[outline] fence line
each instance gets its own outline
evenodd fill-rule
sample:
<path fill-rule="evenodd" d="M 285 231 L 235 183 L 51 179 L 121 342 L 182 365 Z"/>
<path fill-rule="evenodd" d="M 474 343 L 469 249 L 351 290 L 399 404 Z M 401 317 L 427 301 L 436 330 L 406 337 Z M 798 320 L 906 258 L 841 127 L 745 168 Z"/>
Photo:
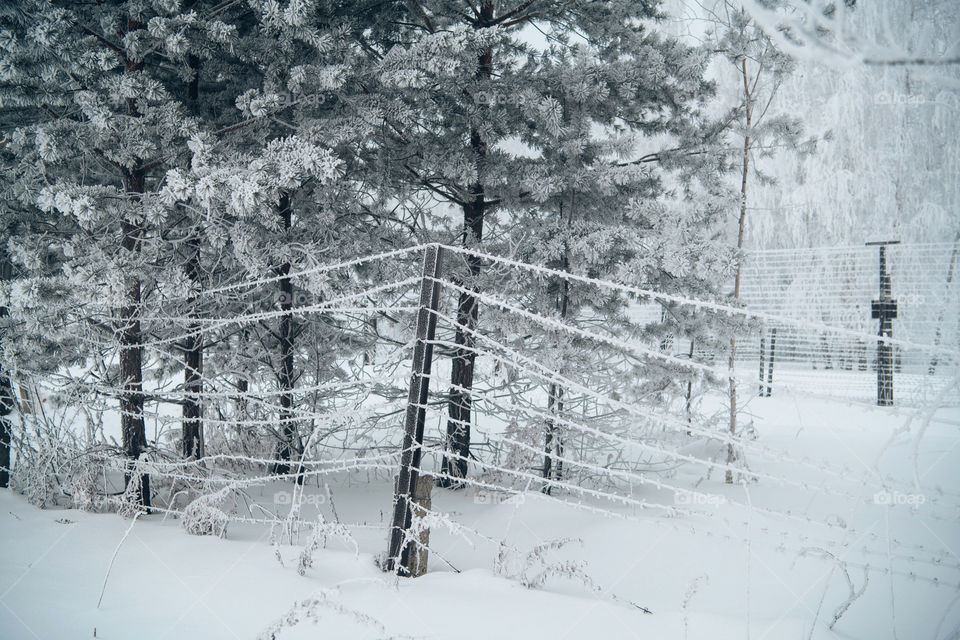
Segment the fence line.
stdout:
<path fill-rule="evenodd" d="M 615 517 L 641 517 L 603 504 L 607 501 L 641 511 L 657 511 L 673 519 L 668 526 L 696 528 L 693 521 L 724 517 L 682 504 L 678 497 L 706 498 L 719 495 L 655 473 L 654 464 L 686 465 L 709 480 L 713 471 L 735 471 L 741 490 L 758 481 L 857 503 L 870 491 L 931 490 L 927 518 L 955 523 L 960 494 L 926 487 L 918 478 L 904 479 L 852 470 L 826 460 L 799 457 L 754 440 L 686 407 L 645 404 L 628 372 L 657 365 L 698 386 L 697 393 L 707 396 L 730 377 L 749 391 L 802 394 L 810 384 L 826 395 L 838 379 L 859 399 L 861 379 L 869 378 L 871 361 L 844 359 L 853 369 L 813 369 L 808 360 L 837 355 L 837 346 L 819 344 L 825 336 L 837 344 L 890 345 L 902 354 L 896 379 L 917 387 L 915 415 L 931 414 L 957 396 L 959 351 L 956 334 L 904 333 L 905 337 L 882 338 L 865 326 L 853 326 L 824 315 L 792 315 L 751 289 L 752 270 L 745 273 L 743 307 L 724 299 L 704 300 L 597 279 L 461 247 L 427 244 L 303 270 L 295 278 L 379 260 L 409 258 L 428 248 L 485 261 L 518 277 L 561 279 L 620 295 L 707 315 L 756 321 L 717 325 L 718 339 L 735 336 L 743 347 L 734 370 L 714 363 L 719 354 L 690 348 L 681 335 L 667 341 L 629 337 L 572 317 L 536 312 L 517 302 L 440 274 L 403 277 L 292 309 L 185 317 L 162 311 L 174 298 L 164 298 L 158 313 L 145 314 L 143 322 L 166 323 L 165 334 L 142 341 L 145 352 L 175 360 L 174 343 L 194 335 L 217 337 L 227 325 L 253 325 L 288 316 L 350 318 L 352 314 L 392 312 L 397 317 L 395 341 L 387 358 L 354 364 L 358 378 L 334 382 L 306 370 L 293 389 L 276 389 L 260 378 L 247 391 L 231 390 L 228 371 L 208 370 L 199 375 L 204 392 L 170 389 L 170 379 L 157 380 L 157 391 L 143 390 L 158 429 L 179 423 L 180 417 L 162 414 L 160 405 L 200 399 L 218 451 L 197 461 L 165 460 L 162 443 L 154 443 L 136 468 L 155 477 L 154 489 L 170 491 L 171 499 L 157 510 L 180 517 L 190 516 L 174 503 L 180 485 L 195 499 L 225 488 L 236 493 L 269 483 L 365 472 L 392 476 L 401 460 L 421 471 L 415 456 L 426 453 L 422 469 L 439 478 L 437 457 L 465 460 L 477 473 L 467 478 L 445 477 L 467 487 L 527 496 Z M 501 365 L 515 376 L 507 400 L 495 396 L 493 376 L 481 377 L 472 389 L 453 384 L 404 402 L 403 376 L 395 371 L 409 362 L 411 346 L 436 347 L 439 362 L 470 350 L 486 365 Z M 798 553 L 811 546 L 842 549 L 844 537 L 863 537 L 868 533 L 812 515 L 725 497 L 732 511 L 751 520 L 755 515 L 790 538 L 787 552 Z M 446 306 L 464 294 L 532 332 L 546 345 L 543 354 L 522 340 L 515 344 L 497 334 L 498 327 L 466 327 L 451 313 L 412 304 L 412 284 L 434 287 Z M 454 390 L 471 398 L 471 427 L 487 436 L 486 449 L 465 457 L 445 449 L 443 437 L 423 438 L 424 415 L 443 419 L 441 408 Z M 35 430 L 22 429 L 18 436 L 25 460 L 34 453 L 65 472 L 94 462 L 102 472 L 130 473 L 132 463 L 101 443 L 59 457 Z M 81 410 L 102 411 L 104 402 L 133 392 L 107 377 L 63 372 L 58 392 L 79 402 L 77 410 L 61 409 L 63 422 L 80 419 Z M 260 440 L 252 454 L 245 454 L 244 432 L 276 434 L 289 423 L 300 428 L 295 460 L 279 460 Z M 576 341 L 613 382 L 597 382 L 588 367 L 567 366 L 548 349 Z M 912 559 L 953 572 L 960 567 L 921 545 L 891 541 L 896 560 Z M 758 364 L 761 332 L 776 328 L 775 377 L 768 381 Z M 740 456 L 734 461 L 681 447 L 694 441 L 735 446 Z M 401 443 L 400 414 L 420 411 L 419 442 Z M 941 267 L 949 246 L 917 249 L 918 264 Z M 437 323 L 438 336 L 412 335 L 414 312 Z M 758 274 L 789 270 L 788 253 L 771 254 Z M 238 291 L 279 280 L 268 278 L 209 289 L 208 294 Z M 563 389 L 563 407 L 545 402 L 545 388 Z M 280 519 L 228 515 L 234 521 L 276 525 Z M 552 450 L 543 441 L 544 426 L 555 429 L 560 443 Z M 936 357 L 938 371 L 917 374 L 910 370 Z M 262 473 L 265 467 L 287 463 L 294 471 L 280 475 Z M 458 330 L 476 340 L 467 347 L 449 335 Z M 461 527 L 454 516 L 427 509 L 430 515 Z M 22 418 L 40 427 L 51 419 L 37 414 Z M 865 542 L 855 550 L 867 555 L 884 554 Z M 824 298 L 844 291 L 839 283 L 823 289 Z M 440 376 L 423 369 L 417 375 L 426 384 Z M 674 502 L 656 501 L 649 492 L 667 492 Z M 810 527 L 817 535 L 791 532 L 790 525 Z M 955 297 L 936 298 L 952 314 Z M 109 340 L 92 341 L 110 357 Z M 546 460 L 562 473 L 545 477 Z M 642 312 L 633 314 L 634 327 L 644 328 Z M 858 265 L 847 274 L 864 276 L 869 270 Z M 369 305 L 343 306 L 343 302 L 364 299 Z M 914 327 L 942 325 L 918 319 Z M 905 245 L 890 255 L 907 257 Z M 398 494 L 411 496 L 410 482 Z M 859 248 L 842 256 L 866 255 Z M 752 467 L 751 462 L 773 462 L 765 467 Z M 269 365 L 260 365 L 261 378 L 269 372 Z M 942 585 L 954 588 L 960 577 Z"/>

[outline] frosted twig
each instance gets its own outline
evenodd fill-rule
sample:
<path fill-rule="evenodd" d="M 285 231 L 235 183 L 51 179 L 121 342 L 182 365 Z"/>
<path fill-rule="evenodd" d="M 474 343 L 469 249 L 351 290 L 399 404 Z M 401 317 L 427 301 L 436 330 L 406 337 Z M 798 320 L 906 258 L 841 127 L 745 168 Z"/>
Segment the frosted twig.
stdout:
<path fill-rule="evenodd" d="M 97 609 L 99 609 L 101 603 L 104 595 L 108 580 L 112 567 L 122 545 L 132 530 L 138 518 L 144 512 L 138 511 L 133 516 L 132 520 L 114 551 L 108 566 L 103 582 L 99 598 L 97 604 Z"/>

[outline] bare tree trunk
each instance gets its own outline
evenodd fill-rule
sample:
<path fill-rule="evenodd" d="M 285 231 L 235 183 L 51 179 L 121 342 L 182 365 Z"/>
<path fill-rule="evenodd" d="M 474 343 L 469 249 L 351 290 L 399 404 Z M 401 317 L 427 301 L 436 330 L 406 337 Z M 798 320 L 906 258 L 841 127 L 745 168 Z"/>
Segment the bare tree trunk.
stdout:
<path fill-rule="evenodd" d="M 236 400 L 236 420 L 245 422 L 248 417 L 247 403 L 248 403 L 247 395 L 249 390 L 249 380 L 246 373 L 241 373 L 236 380 L 235 384 L 238 394 Z M 248 337 L 248 329 L 245 327 L 239 331 L 237 342 L 237 353 L 242 355 L 246 353 Z M 240 425 L 240 431 L 243 432 L 243 425 Z"/>
<path fill-rule="evenodd" d="M 144 418 L 144 398 L 142 388 L 142 336 L 141 325 L 142 301 L 141 282 L 137 276 L 128 277 L 125 303 L 120 312 L 119 340 L 120 346 L 120 378 L 122 382 L 122 395 L 120 401 L 122 436 L 124 450 L 127 457 L 134 461 L 138 460 L 147 447 Z M 123 225 L 123 248 L 133 255 L 140 254 L 143 231 L 141 227 L 125 221 Z M 137 503 L 145 507 L 150 507 L 149 475 L 140 474 Z M 130 175 L 128 190 L 133 194 L 143 194 L 143 173 L 135 170 Z M 133 479 L 129 471 L 125 477 L 127 483 Z"/>
<path fill-rule="evenodd" d="M 12 411 L 14 400 L 9 377 L 5 371 L 0 370 L 0 488 L 9 487 L 9 479 L 11 460 L 12 426 L 9 416 Z"/>
<path fill-rule="evenodd" d="M 687 417 L 688 427 L 687 436 L 693 435 L 690 429 L 692 426 L 692 400 L 693 378 L 692 376 L 688 378 L 685 399 L 685 412 Z M 695 350 L 695 338 L 691 338 L 688 357 L 692 363 Z"/>
<path fill-rule="evenodd" d="M 144 397 L 142 387 L 142 371 L 143 339 L 141 327 L 142 305 L 141 281 L 137 275 L 127 276 L 125 302 L 120 311 L 119 339 L 120 349 L 120 378 L 122 382 L 122 394 L 120 402 L 123 446 L 127 457 L 135 462 L 147 448 L 144 418 Z M 122 247 L 130 258 L 137 260 L 141 252 L 144 233 L 143 222 L 133 223 L 125 219 L 122 224 Z M 145 172 L 138 158 L 133 168 L 124 171 L 124 186 L 132 204 L 139 204 L 145 191 Z M 137 503 L 149 509 L 150 505 L 150 484 L 148 474 L 139 474 Z M 141 73 L 142 63 L 127 59 L 125 63 L 125 74 L 132 76 Z M 129 96 L 126 100 L 127 114 L 133 117 L 141 117 L 135 98 Z M 132 18 L 127 25 L 127 33 L 141 29 L 142 25 Z M 128 484 L 132 479 L 132 470 L 124 475 Z"/>
<path fill-rule="evenodd" d="M 12 425 L 8 416 L 12 413 L 15 406 L 16 400 L 9 376 L 4 367 L 0 363 L 0 488 L 8 487 L 11 457 Z M 4 251 L 0 248 L 0 282 L 8 280 L 12 277 L 12 269 Z M 0 318 L 6 317 L 8 312 L 6 307 L 0 307 Z"/>
<path fill-rule="evenodd" d="M 470 446 L 472 411 L 472 392 L 476 358 L 474 333 L 477 327 L 479 312 L 479 300 L 476 295 L 464 291 L 459 298 L 457 312 L 457 326 L 455 340 L 457 347 L 452 361 L 451 384 L 448 399 L 448 417 L 445 449 L 449 455 L 445 455 L 441 464 L 441 474 L 437 482 L 438 486 L 456 488 L 464 486 L 457 479 L 467 477 Z M 463 207 L 463 244 L 468 245 L 482 242 L 484 217 L 489 204 L 486 200 L 484 184 L 479 180 L 471 186 L 471 199 Z M 487 152 L 487 145 L 477 129 L 471 129 L 470 143 L 474 156 L 475 165 L 480 171 Z M 485 49 L 478 58 L 477 78 L 487 80 L 491 79 L 493 54 L 491 49 Z M 485 0 L 481 5 L 477 29 L 493 24 L 493 4 L 491 0 Z M 471 281 L 479 275 L 481 268 L 480 260 L 474 256 L 466 256 Z"/>
<path fill-rule="evenodd" d="M 749 81 L 746 58 L 742 59 L 741 73 L 743 80 L 745 103 L 745 123 L 747 132 L 744 138 L 742 166 L 741 200 L 737 248 L 742 251 L 743 245 L 747 204 L 747 186 L 749 163 L 749 156 L 751 140 L 749 133 L 749 128 L 752 123 L 751 91 Z M 729 370 L 729 389 L 730 411 L 729 431 L 732 439 L 737 433 L 737 395 L 736 382 L 733 374 L 735 365 L 736 343 L 736 338 L 732 337 L 730 341 Z M 735 279 L 734 300 L 739 299 L 742 269 L 742 265 L 738 262 Z M 736 449 L 732 440 L 728 443 L 727 458 L 727 464 L 732 465 L 736 459 Z M 729 467 L 726 472 L 725 481 L 728 485 L 733 483 L 733 472 Z"/>
<path fill-rule="evenodd" d="M 456 488 L 463 486 L 456 479 L 466 477 L 470 452 L 470 431 L 472 415 L 472 401 L 471 392 L 473 385 L 476 358 L 474 333 L 478 323 L 479 301 L 476 296 L 463 292 L 459 297 L 457 313 L 457 328 L 455 338 L 457 348 L 452 360 L 451 387 L 449 394 L 446 450 L 453 455 L 444 455 L 438 486 Z M 465 234 L 470 234 L 478 243 L 482 238 L 483 214 L 483 186 L 476 184 L 474 204 L 464 208 L 465 216 L 464 222 Z M 466 256 L 471 278 L 480 273 L 480 261 L 473 256 Z"/>
<path fill-rule="evenodd" d="M 202 458 L 204 454 L 203 439 L 203 408 L 201 399 L 203 391 L 203 362 L 204 348 L 202 328 L 198 323 L 190 323 L 190 334 L 184 343 L 184 388 L 185 394 L 182 412 L 182 435 L 183 455 L 187 458 Z M 191 255 L 186 265 L 186 274 L 195 287 L 199 287 L 200 271 L 199 263 L 200 257 L 199 241 L 190 243 Z M 186 302 L 191 310 L 200 302 L 197 297 L 192 297 Z"/>
<path fill-rule="evenodd" d="M 294 401 L 293 392 L 296 379 L 294 367 L 294 329 L 292 313 L 294 304 L 292 280 L 289 276 L 292 265 L 287 261 L 277 269 L 280 291 L 280 308 L 284 313 L 280 319 L 279 333 L 280 349 L 280 370 L 278 374 L 278 382 L 281 393 L 279 418 L 280 424 L 280 440 L 276 450 L 277 459 L 285 462 L 277 462 L 273 471 L 278 474 L 290 474 L 292 454 L 297 448 L 297 426 L 294 415 Z M 284 194 L 279 201 L 278 207 L 283 230 L 289 232 L 292 221 L 289 194 Z M 300 475 L 298 482 L 303 481 Z"/>
<path fill-rule="evenodd" d="M 184 344 L 184 387 L 185 395 L 182 410 L 182 444 L 184 458 L 202 458 L 204 454 L 203 439 L 203 409 L 201 400 L 203 391 L 203 360 L 204 350 L 202 326 L 194 321 L 189 328 L 190 333 Z M 200 286 L 200 263 L 201 253 L 200 238 L 195 234 L 187 243 L 188 256 L 185 269 L 194 291 L 198 291 Z M 194 74 L 188 86 L 188 101 L 195 104 L 198 99 L 199 91 L 199 60 L 194 56 L 190 56 L 189 62 Z M 194 315 L 199 301 L 198 296 L 192 296 L 187 300 L 188 314 Z"/>
<path fill-rule="evenodd" d="M 563 456 L 563 440 L 562 435 L 554 419 L 550 418 L 546 421 L 543 469 L 543 478 L 547 481 L 543 489 L 543 493 L 550 495 L 552 489 L 551 480 L 560 480 L 562 472 L 562 462 L 558 460 L 554 467 L 553 460 Z M 564 388 L 553 382 L 549 387 L 548 404 L 548 412 L 553 416 L 561 416 L 563 412 L 563 402 Z M 563 279 L 557 305 L 561 319 L 565 319 L 568 311 L 569 291 L 569 283 L 568 279 Z M 569 253 L 565 245 L 562 267 L 563 271 L 569 271 Z M 572 220 L 572 212 L 573 208 L 572 201 L 568 221 L 568 228 Z"/>
<path fill-rule="evenodd" d="M 562 480 L 562 461 L 558 459 L 555 466 L 553 463 L 554 459 L 563 457 L 564 445 L 562 435 L 553 418 L 549 418 L 546 423 L 543 470 L 543 477 L 546 481 L 542 492 L 550 496 L 552 489 L 551 480 Z M 552 383 L 549 388 L 548 403 L 548 412 L 553 415 L 560 416 L 563 412 L 563 398 L 564 390 L 562 386 Z"/>

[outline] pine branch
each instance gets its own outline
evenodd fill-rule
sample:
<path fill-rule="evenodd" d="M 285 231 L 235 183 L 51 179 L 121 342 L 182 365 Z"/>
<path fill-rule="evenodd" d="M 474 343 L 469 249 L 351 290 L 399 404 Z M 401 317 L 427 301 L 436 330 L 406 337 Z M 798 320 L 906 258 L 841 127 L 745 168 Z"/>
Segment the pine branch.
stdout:
<path fill-rule="evenodd" d="M 408 0 L 408 2 L 423 19 L 428 32 L 432 34 L 436 32 L 435 28 L 430 18 L 418 0 Z"/>
<path fill-rule="evenodd" d="M 125 63 L 128 61 L 125 50 L 117 44 L 115 44 L 100 34 L 81 24 L 75 23 L 83 32 L 93 37 L 107 47 L 119 55 Z"/>

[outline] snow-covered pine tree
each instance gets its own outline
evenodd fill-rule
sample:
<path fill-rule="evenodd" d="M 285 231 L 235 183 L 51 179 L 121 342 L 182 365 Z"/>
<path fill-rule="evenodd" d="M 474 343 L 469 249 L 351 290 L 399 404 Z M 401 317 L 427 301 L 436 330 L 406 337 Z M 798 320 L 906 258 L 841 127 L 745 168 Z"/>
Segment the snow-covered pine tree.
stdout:
<path fill-rule="evenodd" d="M 194 28 L 213 41 L 226 39 L 231 29 L 212 16 L 200 21 L 196 13 L 183 13 L 175 2 L 113 2 L 84 5 L 26 2 L 4 13 L 2 106 L 5 114 L 6 159 L 14 170 L 5 194 L 5 207 L 19 215 L 17 230 L 6 240 L 18 274 L 9 303 L 10 313 L 27 327 L 22 344 L 6 351 L 7 358 L 25 371 L 46 372 L 74 364 L 108 363 L 99 388 L 119 401 L 124 452 L 133 462 L 148 449 L 144 418 L 144 356 L 153 329 L 142 322 L 164 260 L 163 229 L 168 219 L 158 193 L 165 171 L 188 161 L 187 141 L 196 133 L 196 121 L 183 110 L 182 68 L 170 62 L 186 31 Z M 147 508 L 150 502 L 149 478 L 137 478 L 136 502 Z M 169 20 L 178 23 L 172 33 L 162 35 L 159 27 Z M 60 351 L 55 358 L 36 358 L 52 349 Z"/>
<path fill-rule="evenodd" d="M 383 152 L 395 183 L 410 185 L 436 199 L 432 226 L 443 235 L 453 232 L 464 246 L 537 246 L 532 240 L 548 240 L 550 263 L 580 268 L 572 254 L 582 249 L 606 265 L 605 275 L 630 256 L 641 274 L 649 256 L 636 236 L 616 237 L 618 221 L 629 217 L 628 211 L 651 206 L 664 188 L 645 160 L 615 161 L 616 155 L 629 155 L 643 136 L 697 137 L 691 115 L 698 95 L 706 89 L 702 76 L 706 55 L 657 33 L 654 24 L 659 15 L 656 3 L 542 1 L 502 3 L 489 0 L 460 9 L 445 2 L 417 2 L 408 19 L 407 43 L 393 47 L 381 61 L 380 89 L 390 100 Z M 458 280 L 466 290 L 460 295 L 446 430 L 445 485 L 467 474 L 476 356 L 473 334 L 478 322 L 479 301 L 473 291 L 498 289 L 497 283 L 484 281 L 480 260 L 468 257 Z M 458 212 L 455 228 L 445 232 L 451 209 Z M 561 311 L 570 294 L 561 294 L 553 313 Z M 597 127 L 606 134 L 607 144 L 594 140 Z M 653 223 L 675 229 L 676 221 L 663 219 Z M 650 156 L 669 163 L 668 154 Z"/>
<path fill-rule="evenodd" d="M 526 148 L 537 154 L 550 181 L 524 210 L 502 212 L 515 231 L 510 240 L 521 260 L 587 276 L 683 295 L 714 297 L 730 262 L 720 226 L 730 201 L 723 180 L 726 164 L 721 154 L 702 153 L 716 135 L 718 123 L 711 125 L 698 110 L 712 90 L 701 75 L 709 55 L 689 49 L 686 68 L 670 70 L 677 81 L 648 94 L 630 94 L 636 68 L 632 58 L 619 52 L 608 57 L 582 43 L 572 47 L 566 43 L 551 45 L 538 61 L 537 77 L 562 106 L 562 125 L 555 130 L 532 127 L 521 139 Z M 523 344 L 523 353 L 537 353 L 542 364 L 605 394 L 657 405 L 661 411 L 682 388 L 690 372 L 649 358 L 638 358 L 598 341 L 532 326 L 491 308 L 490 332 L 512 345 Z M 630 297 L 561 278 L 551 278 L 544 287 L 531 286 L 530 278 L 497 283 L 530 308 L 586 331 L 647 344 L 661 342 L 665 336 L 704 337 L 713 327 L 681 309 L 669 309 L 660 323 L 638 323 L 631 315 Z M 544 384 L 547 417 L 544 421 L 542 474 L 548 481 L 559 479 L 564 435 L 557 419 L 591 415 L 590 425 L 604 429 L 626 429 L 635 437 L 645 431 L 634 420 L 611 408 L 590 411 L 590 399 L 552 382 Z M 603 458 L 622 448 L 600 438 L 592 444 Z M 538 382 L 522 375 L 513 398 L 538 398 L 519 386 Z M 663 99 L 678 107 L 666 113 L 658 110 Z"/>
<path fill-rule="evenodd" d="M 272 3 L 251 2 L 239 29 L 235 55 L 246 67 L 246 74 L 233 74 L 232 122 L 198 137 L 190 170 L 171 173 L 167 179 L 169 200 L 200 209 L 224 261 L 233 265 L 229 282 L 270 280 L 271 294 L 258 286 L 242 298 L 221 295 L 217 315 L 241 315 L 270 310 L 281 312 L 272 326 L 264 322 L 239 323 L 230 327 L 218 342 L 229 347 L 207 355 L 215 358 L 219 372 L 241 372 L 239 384 L 244 394 L 261 374 L 269 371 L 279 391 L 276 404 L 259 402 L 248 422 L 265 426 L 274 435 L 275 472 L 286 473 L 293 469 L 288 461 L 304 454 L 305 428 L 319 428 L 298 403 L 297 385 L 308 378 L 316 384 L 342 374 L 341 368 L 363 344 L 365 323 L 348 324 L 316 312 L 301 315 L 296 309 L 336 297 L 338 290 L 356 286 L 364 277 L 361 273 L 341 272 L 303 279 L 293 274 L 324 261 L 373 253 L 399 237 L 382 203 L 383 194 L 369 187 L 379 170 L 363 152 L 379 126 L 375 114 L 377 97 L 363 87 L 373 65 L 364 49 L 366 38 L 388 38 L 391 12 L 375 3 L 292 3 L 281 11 Z M 310 392 L 311 403 L 318 401 L 318 392 Z"/>
<path fill-rule="evenodd" d="M 174 323 L 166 332 L 159 326 L 157 383 L 166 383 L 172 367 L 181 366 L 183 373 L 179 446 L 184 458 L 198 458 L 204 456 L 204 360 L 206 344 L 220 336 L 207 336 L 200 319 L 210 307 L 201 295 L 204 288 L 217 279 L 230 277 L 229 268 L 219 254 L 222 247 L 210 243 L 210 236 L 217 236 L 218 230 L 207 230 L 210 222 L 191 202 L 176 202 L 168 190 L 164 192 L 164 205 L 168 207 L 167 221 L 162 230 L 163 255 L 158 283 L 158 297 L 164 301 L 163 312 L 171 317 L 184 318 L 184 323 Z M 249 69 L 237 55 L 238 29 L 243 24 L 244 8 L 216 2 L 200 2 L 172 8 L 170 15 L 154 17 L 149 23 L 150 34 L 157 41 L 157 51 L 173 74 L 167 81 L 170 92 L 196 124 L 193 140 L 232 124 L 228 116 L 239 78 L 247 78 Z M 184 338 L 171 344 L 163 340 L 175 331 Z M 186 167 L 192 163 L 192 150 L 186 149 Z"/>

